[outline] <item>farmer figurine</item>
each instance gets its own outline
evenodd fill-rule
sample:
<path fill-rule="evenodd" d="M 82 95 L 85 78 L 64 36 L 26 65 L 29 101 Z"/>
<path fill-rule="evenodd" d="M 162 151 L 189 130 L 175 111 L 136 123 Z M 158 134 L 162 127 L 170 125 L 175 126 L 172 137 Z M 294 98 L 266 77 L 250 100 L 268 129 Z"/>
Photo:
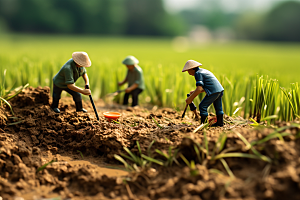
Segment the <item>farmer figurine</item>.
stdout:
<path fill-rule="evenodd" d="M 54 76 L 53 81 L 53 99 L 52 108 L 55 113 L 60 113 L 58 106 L 62 91 L 64 90 L 72 96 L 76 106 L 76 112 L 80 111 L 87 112 L 82 105 L 82 99 L 81 94 L 90 95 L 91 93 L 90 89 L 82 89 L 76 86 L 75 83 L 78 78 L 82 76 L 85 82 L 85 85 L 89 85 L 89 80 L 86 71 L 85 67 L 91 67 L 91 62 L 87 53 L 85 52 L 72 52 L 72 58 L 67 61 L 62 67 L 58 73 Z"/>
<path fill-rule="evenodd" d="M 223 126 L 223 115 L 224 113 L 222 107 L 222 98 L 224 89 L 216 77 L 210 71 L 198 67 L 203 65 L 196 61 L 192 60 L 188 60 L 183 68 L 182 72 L 188 71 L 189 75 L 194 76 L 196 81 L 196 89 L 190 92 L 190 96 L 186 99 L 186 103 L 190 105 L 195 97 L 200 93 L 205 92 L 206 96 L 202 100 L 199 105 L 200 114 L 201 118 L 201 123 L 205 123 L 208 115 L 207 108 L 213 103 L 214 107 L 216 111 L 217 118 L 217 122 L 211 126 L 215 127 L 218 126 Z"/>
<path fill-rule="evenodd" d="M 145 88 L 145 87 L 142 68 L 138 66 L 139 61 L 133 56 L 127 56 L 122 62 L 127 68 L 127 74 L 124 80 L 123 81 L 118 83 L 119 86 L 123 85 L 124 83 L 128 82 L 128 86 L 125 90 L 124 100 L 123 101 L 123 105 L 127 105 L 128 103 L 129 95 L 132 95 L 132 107 L 138 105 L 138 96 Z"/>

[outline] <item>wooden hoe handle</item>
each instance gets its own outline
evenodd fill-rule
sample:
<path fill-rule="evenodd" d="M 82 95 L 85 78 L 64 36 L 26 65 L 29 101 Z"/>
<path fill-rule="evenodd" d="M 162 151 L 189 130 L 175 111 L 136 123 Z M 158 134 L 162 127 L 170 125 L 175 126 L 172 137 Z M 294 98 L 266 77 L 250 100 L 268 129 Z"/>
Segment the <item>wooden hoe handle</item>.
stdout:
<path fill-rule="evenodd" d="M 184 111 L 182 115 L 182 119 L 183 117 L 184 119 L 185 113 L 187 109 L 188 104 L 186 104 Z"/>

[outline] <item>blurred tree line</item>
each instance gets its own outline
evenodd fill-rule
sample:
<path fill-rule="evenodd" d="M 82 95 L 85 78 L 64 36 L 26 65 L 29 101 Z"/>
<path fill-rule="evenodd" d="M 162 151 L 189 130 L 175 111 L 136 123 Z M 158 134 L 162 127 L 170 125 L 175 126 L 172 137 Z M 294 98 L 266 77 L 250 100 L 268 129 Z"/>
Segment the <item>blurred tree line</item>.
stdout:
<path fill-rule="evenodd" d="M 183 34 L 184 27 L 182 21 L 175 16 L 171 15 L 164 10 L 162 0 L 74 0 L 0 0 L 0 18 L 5 22 L 5 26 L 11 31 L 17 32 L 38 33 L 55 33 L 78 34 L 99 34 L 132 35 L 149 35 L 172 36 Z"/>
<path fill-rule="evenodd" d="M 300 5 L 299 1 L 284 1 L 266 13 L 242 12 L 226 12 L 222 7 L 219 0 L 210 0 L 205 3 L 205 8 L 198 7 L 193 10 L 186 10 L 176 14 L 171 14 L 166 12 L 163 6 L 163 0 L 45 0 L 0 0 L 0 29 L 4 27 L 13 32 L 40 33 L 90 34 L 113 35 L 139 35 L 162 36 L 170 36 L 185 35 L 196 25 L 202 25 L 214 31 L 222 27 L 230 28 L 235 34 L 237 39 L 285 41 L 300 41 Z"/>
<path fill-rule="evenodd" d="M 197 8 L 194 10 L 190 10 L 182 11 L 181 14 L 190 27 L 198 24 L 203 25 L 213 31 L 217 30 L 221 27 L 226 27 L 231 29 L 236 35 L 236 39 L 259 40 L 284 41 L 300 41 L 300 1 L 284 1 L 276 5 L 269 11 L 265 13 L 260 13 L 251 11 L 241 12 L 226 12 L 220 5 L 220 1 L 216 0 L 209 0 L 211 1 L 206 3 L 206 8 Z"/>
<path fill-rule="evenodd" d="M 251 15 L 250 13 L 243 15 L 239 20 L 236 27 L 238 32 L 239 32 L 241 37 L 248 39 L 270 40 L 275 41 L 300 41 L 300 3 L 295 1 L 286 1 L 274 7 L 271 11 L 266 14 L 255 15 Z"/>

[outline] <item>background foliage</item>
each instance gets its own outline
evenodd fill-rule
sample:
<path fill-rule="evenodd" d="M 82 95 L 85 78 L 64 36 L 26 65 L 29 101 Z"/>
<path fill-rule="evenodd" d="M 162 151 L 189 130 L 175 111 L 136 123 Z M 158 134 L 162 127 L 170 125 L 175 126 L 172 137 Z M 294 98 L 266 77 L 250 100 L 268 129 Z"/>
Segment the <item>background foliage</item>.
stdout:
<path fill-rule="evenodd" d="M 2 46 L 0 50 L 0 68 L 2 72 L 7 68 L 4 88 L 16 87 L 28 83 L 32 86 L 52 86 L 52 78 L 66 61 L 70 58 L 73 51 L 86 51 L 90 56 L 93 67 L 87 68 L 92 94 L 95 99 L 102 98 L 109 103 L 113 103 L 105 95 L 126 87 L 118 88 L 117 82 L 123 80 L 126 74 L 126 67 L 120 63 L 128 55 L 133 55 L 137 57 L 144 72 L 146 89 L 141 95 L 140 99 L 141 105 L 154 105 L 182 109 L 185 105 L 186 94 L 195 89 L 195 81 L 193 77 L 181 72 L 186 61 L 190 59 L 196 60 L 202 63 L 203 67 L 213 72 L 219 80 L 225 89 L 223 100 L 224 112 L 229 115 L 240 115 L 246 117 L 255 117 L 259 114 L 261 119 L 268 116 L 277 114 L 288 120 L 300 115 L 299 110 L 299 89 L 298 84 L 291 84 L 298 82 L 300 58 L 300 46 L 294 44 L 260 43 L 248 42 L 214 43 L 203 45 L 190 44 L 185 52 L 178 52 L 173 40 L 169 39 L 139 38 L 133 38 L 61 36 L 40 36 L 12 35 L 1 37 L 0 42 Z M 80 78 L 75 84 L 82 88 L 85 82 Z M 200 95 L 194 102 L 198 105 L 204 95 Z M 210 111 L 214 110 L 212 105 Z"/>
<path fill-rule="evenodd" d="M 267 12 L 242 10 L 234 12 L 228 12 L 221 6 L 222 0 L 214 0 L 206 1 L 193 9 L 185 10 L 175 14 L 171 14 L 165 11 L 162 0 L 90 0 L 86 1 L 78 0 L 49 0 L 45 1 L 35 0 L 0 0 L 0 32 L 5 30 L 13 32 L 40 33 L 80 34 L 99 35 L 136 35 L 159 36 L 174 36 L 183 35 L 187 36 L 198 26 L 203 26 L 212 32 L 212 36 L 230 34 L 231 38 L 239 39 L 285 41 L 300 41 L 300 1 L 283 1 Z"/>
<path fill-rule="evenodd" d="M 137 1 L 133 0 L 90 0 L 86 1 L 78 0 L 51 0 L 47 1 L 31 0 L 0 0 L 0 13 L 9 29 L 16 32 L 39 33 L 54 33 L 77 34 L 115 34 L 119 35 L 123 34 L 132 35 L 161 35 L 172 36 L 182 33 L 182 28 L 180 23 L 174 23 L 177 22 L 176 17 L 172 16 L 165 11 L 161 0 L 141 0 Z"/>

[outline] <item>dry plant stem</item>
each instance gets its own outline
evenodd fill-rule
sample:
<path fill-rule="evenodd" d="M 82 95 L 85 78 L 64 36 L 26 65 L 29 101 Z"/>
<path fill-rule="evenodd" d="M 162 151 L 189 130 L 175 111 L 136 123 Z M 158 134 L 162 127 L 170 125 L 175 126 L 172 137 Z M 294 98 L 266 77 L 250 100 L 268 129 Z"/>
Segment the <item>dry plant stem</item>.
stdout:
<path fill-rule="evenodd" d="M 128 184 L 128 183 L 125 185 L 130 199 L 134 199 L 134 197 Z"/>

